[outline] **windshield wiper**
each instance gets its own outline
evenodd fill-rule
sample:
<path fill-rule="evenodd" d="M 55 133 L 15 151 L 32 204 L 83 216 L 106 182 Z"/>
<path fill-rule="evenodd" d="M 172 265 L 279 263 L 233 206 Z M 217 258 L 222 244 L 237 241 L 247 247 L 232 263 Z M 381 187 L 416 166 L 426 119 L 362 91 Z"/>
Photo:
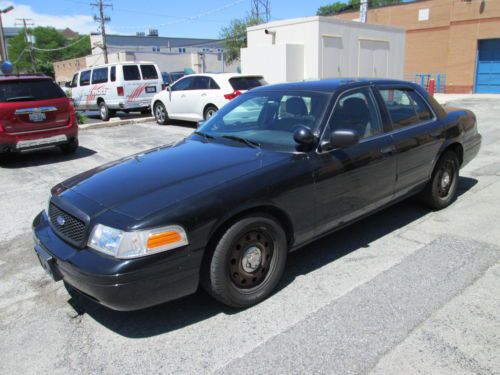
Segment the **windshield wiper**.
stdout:
<path fill-rule="evenodd" d="M 36 99 L 32 96 L 21 96 L 19 97 L 11 97 L 6 99 L 7 102 L 22 101 L 31 101 Z"/>
<path fill-rule="evenodd" d="M 261 147 L 260 143 L 241 137 L 233 135 L 224 135 L 221 137 L 228 139 L 229 139 L 242 143 L 244 143 L 250 147 L 255 148 L 259 148 Z"/>
<path fill-rule="evenodd" d="M 194 131 L 194 134 L 204 137 L 206 139 L 215 139 L 215 137 L 209 134 L 198 131 Z"/>

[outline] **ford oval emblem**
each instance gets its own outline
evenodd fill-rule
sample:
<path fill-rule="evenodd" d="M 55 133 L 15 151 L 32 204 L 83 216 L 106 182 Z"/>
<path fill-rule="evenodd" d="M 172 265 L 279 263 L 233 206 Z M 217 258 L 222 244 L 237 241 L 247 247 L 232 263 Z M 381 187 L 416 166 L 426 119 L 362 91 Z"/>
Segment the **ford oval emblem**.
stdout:
<path fill-rule="evenodd" d="M 66 222 L 65 218 L 61 215 L 58 215 L 56 219 L 56 220 L 58 224 L 58 225 L 63 226 Z"/>

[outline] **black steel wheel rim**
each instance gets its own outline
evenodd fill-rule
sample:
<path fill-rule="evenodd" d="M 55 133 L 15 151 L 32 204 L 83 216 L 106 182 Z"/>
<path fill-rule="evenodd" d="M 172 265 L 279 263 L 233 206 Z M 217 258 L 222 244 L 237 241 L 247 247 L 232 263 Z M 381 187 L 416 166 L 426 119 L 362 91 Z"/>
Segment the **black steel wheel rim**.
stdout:
<path fill-rule="evenodd" d="M 451 160 L 447 160 L 439 170 L 437 175 L 436 182 L 437 193 L 440 199 L 445 199 L 448 197 L 453 186 L 455 182 L 456 176 L 456 168 L 455 163 Z"/>
<path fill-rule="evenodd" d="M 263 283 L 266 279 L 272 266 L 272 262 L 276 243 L 271 234 L 266 228 L 256 228 L 248 231 L 241 236 L 232 245 L 228 260 L 228 267 L 231 281 L 237 288 L 244 289 L 249 289 L 257 287 Z"/>

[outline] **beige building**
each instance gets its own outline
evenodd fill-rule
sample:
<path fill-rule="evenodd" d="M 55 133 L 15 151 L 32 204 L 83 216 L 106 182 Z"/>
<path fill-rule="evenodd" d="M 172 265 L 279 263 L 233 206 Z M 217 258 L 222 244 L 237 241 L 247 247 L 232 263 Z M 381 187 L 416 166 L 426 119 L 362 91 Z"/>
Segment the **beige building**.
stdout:
<path fill-rule="evenodd" d="M 79 70 L 85 68 L 87 65 L 86 61 L 86 57 L 79 57 L 81 58 L 70 59 L 54 63 L 55 80 L 59 83 L 69 82 L 72 78 L 74 73 Z"/>
<path fill-rule="evenodd" d="M 500 93 L 500 0 L 420 0 L 391 6 L 369 9 L 366 21 L 371 24 L 388 25 L 406 28 L 405 77 L 410 78 L 419 73 L 442 74 L 446 75 L 446 92 L 454 93 L 487 92 Z M 332 17 L 350 20 L 359 20 L 359 10 L 353 10 Z"/>

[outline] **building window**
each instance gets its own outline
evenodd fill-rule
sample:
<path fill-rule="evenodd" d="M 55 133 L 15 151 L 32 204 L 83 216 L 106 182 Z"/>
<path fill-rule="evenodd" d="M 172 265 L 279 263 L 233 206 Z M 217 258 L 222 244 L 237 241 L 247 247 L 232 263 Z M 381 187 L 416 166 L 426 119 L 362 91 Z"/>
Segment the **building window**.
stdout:
<path fill-rule="evenodd" d="M 178 48 L 179 53 L 186 53 L 186 48 L 185 47 L 182 47 Z"/>
<path fill-rule="evenodd" d="M 160 52 L 160 47 L 152 47 L 153 52 Z"/>
<path fill-rule="evenodd" d="M 425 8 L 423 9 L 419 9 L 418 20 L 419 21 L 425 21 L 429 20 L 429 12 L 430 14 L 429 8 Z"/>

